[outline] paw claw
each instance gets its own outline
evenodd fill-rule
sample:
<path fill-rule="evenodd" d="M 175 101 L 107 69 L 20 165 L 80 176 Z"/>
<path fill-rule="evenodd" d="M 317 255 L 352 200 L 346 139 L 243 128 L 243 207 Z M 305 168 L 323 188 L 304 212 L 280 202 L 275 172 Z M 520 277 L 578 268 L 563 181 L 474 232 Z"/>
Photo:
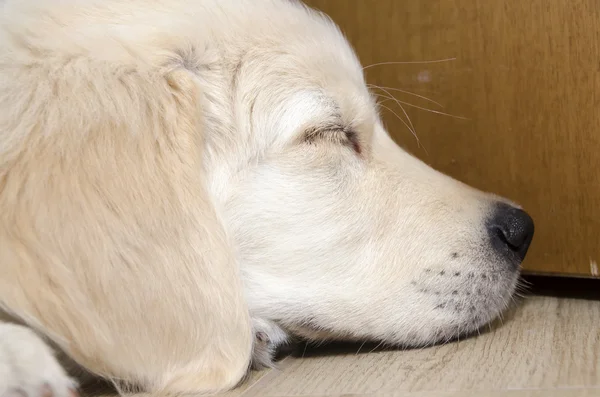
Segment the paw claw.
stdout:
<path fill-rule="evenodd" d="M 274 322 L 255 318 L 253 320 L 253 324 L 255 335 L 255 342 L 252 357 L 252 369 L 259 369 L 273 367 L 274 365 L 273 361 L 278 347 L 286 343 L 288 339 L 286 332 Z"/>
<path fill-rule="evenodd" d="M 269 338 L 267 334 L 263 332 L 257 332 L 256 335 L 256 339 L 260 342 L 265 343 L 269 343 Z"/>

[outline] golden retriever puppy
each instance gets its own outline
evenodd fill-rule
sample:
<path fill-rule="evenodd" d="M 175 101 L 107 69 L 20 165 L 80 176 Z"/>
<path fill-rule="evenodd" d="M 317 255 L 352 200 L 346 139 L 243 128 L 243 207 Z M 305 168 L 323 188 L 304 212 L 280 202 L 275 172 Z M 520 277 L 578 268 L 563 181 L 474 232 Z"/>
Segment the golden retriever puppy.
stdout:
<path fill-rule="evenodd" d="M 49 343 L 87 371 L 114 381 L 138 385 L 153 393 L 212 393 L 235 387 L 247 371 L 253 356 L 256 364 L 269 365 L 274 348 L 292 335 L 313 339 L 373 340 L 395 345 L 429 345 L 474 331 L 497 316 L 506 306 L 517 285 L 520 264 L 532 239 L 533 223 L 525 212 L 501 198 L 472 189 L 435 171 L 401 149 L 391 140 L 380 120 L 376 103 L 366 86 L 359 61 L 336 26 L 324 16 L 290 0 L 2 0 L 0 8 L 0 307 L 20 324 L 0 323 L 0 395 L 67 396 L 76 385 L 54 358 Z"/>

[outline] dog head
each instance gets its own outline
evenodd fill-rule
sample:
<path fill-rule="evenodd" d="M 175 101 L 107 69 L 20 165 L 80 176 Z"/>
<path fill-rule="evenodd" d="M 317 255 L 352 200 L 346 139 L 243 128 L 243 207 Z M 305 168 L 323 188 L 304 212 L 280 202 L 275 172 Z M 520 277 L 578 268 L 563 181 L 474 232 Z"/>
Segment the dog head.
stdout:
<path fill-rule="evenodd" d="M 328 18 L 294 3 L 267 1 L 260 13 L 240 18 L 228 39 L 230 75 L 220 92 L 211 99 L 215 132 L 227 117 L 227 128 L 235 131 L 235 140 L 225 140 L 213 134 L 208 141 L 212 192 L 224 208 L 225 223 L 235 242 L 249 304 L 254 316 L 272 320 L 296 334 L 313 339 L 370 339 L 405 345 L 421 345 L 443 341 L 474 330 L 496 317 L 507 305 L 517 285 L 520 266 L 533 236 L 533 222 L 525 212 L 507 200 L 475 190 L 434 170 L 403 150 L 390 137 L 381 122 L 376 101 L 366 86 L 359 61 L 336 26 Z M 215 98 L 220 95 L 225 106 L 215 106 Z"/>

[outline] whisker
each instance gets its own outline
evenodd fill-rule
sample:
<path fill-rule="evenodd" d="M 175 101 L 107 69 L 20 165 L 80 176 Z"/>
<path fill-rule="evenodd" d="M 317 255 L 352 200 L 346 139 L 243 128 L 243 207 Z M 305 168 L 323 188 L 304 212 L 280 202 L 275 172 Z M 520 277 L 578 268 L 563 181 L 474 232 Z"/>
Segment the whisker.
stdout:
<path fill-rule="evenodd" d="M 394 98 L 391 98 L 387 96 L 381 94 L 375 93 L 371 93 L 375 96 L 380 98 L 384 98 L 385 99 L 381 101 L 377 101 L 377 105 L 378 104 L 384 103 L 390 101 L 394 101 Z"/>
<path fill-rule="evenodd" d="M 462 116 L 458 116 L 442 112 L 412 104 L 404 101 L 399 100 L 395 97 L 391 97 L 375 93 L 373 93 L 374 95 L 391 100 L 397 102 L 400 107 L 402 103 L 403 104 L 407 106 L 420 109 L 429 112 L 439 114 L 441 115 L 450 117 L 463 120 L 470 120 L 470 118 Z"/>
<path fill-rule="evenodd" d="M 396 99 L 389 96 L 377 93 L 372 93 L 372 95 L 373 95 L 380 98 L 385 98 L 386 100 L 378 102 L 379 103 L 383 103 L 388 101 L 388 100 L 395 101 Z"/>
<path fill-rule="evenodd" d="M 530 286 L 534 285 L 531 282 L 521 277 L 520 279 L 519 277 L 519 284 L 521 285 Z"/>
<path fill-rule="evenodd" d="M 504 310 L 508 307 L 510 303 L 505 301 L 503 304 L 504 308 L 502 310 L 499 314 L 498 318 L 501 326 L 502 325 L 504 324 Z"/>
<path fill-rule="evenodd" d="M 392 94 L 387 90 L 382 87 L 376 86 L 385 93 L 389 95 L 390 99 L 392 99 L 396 102 L 403 112 L 406 117 L 408 122 L 411 126 L 413 131 L 417 132 L 416 131 L 413 124 L 404 108 L 401 104 L 401 101 L 400 101 Z"/>
<path fill-rule="evenodd" d="M 404 108 L 400 103 L 400 101 L 396 100 L 397 103 L 400 108 L 406 117 L 413 130 L 414 134 L 415 137 L 417 141 L 418 147 L 421 147 L 421 142 L 416 133 L 416 130 L 408 114 Z M 426 149 L 425 152 L 427 153 Z"/>
<path fill-rule="evenodd" d="M 436 105 L 442 108 L 445 108 L 442 104 L 422 95 L 405 90 L 400 89 L 391 87 L 380 86 L 372 84 L 367 84 L 368 87 L 378 88 L 383 89 L 387 89 L 387 90 L 400 92 L 414 96 L 423 99 Z"/>
<path fill-rule="evenodd" d="M 305 344 L 304 349 L 302 354 L 302 358 L 304 358 L 307 350 L 308 344 L 308 342 L 305 342 Z"/>
<path fill-rule="evenodd" d="M 524 298 L 528 292 L 526 289 L 521 289 L 521 287 L 517 286 L 516 286 L 514 291 L 513 294 L 514 295 L 516 294 L 521 297 Z"/>
<path fill-rule="evenodd" d="M 360 346 L 355 354 L 356 355 L 357 355 L 361 352 L 360 351 L 365 344 L 366 343 L 366 339 Z"/>
<path fill-rule="evenodd" d="M 368 65 L 362 68 L 365 70 L 372 67 L 384 65 L 388 65 L 409 64 L 431 64 L 452 61 L 456 60 L 456 57 L 452 57 L 454 58 L 449 58 L 436 60 L 418 61 L 398 61 L 380 62 Z"/>
<path fill-rule="evenodd" d="M 384 95 L 376 93 L 371 93 L 375 96 L 381 98 L 385 98 L 385 100 L 377 102 L 380 106 L 388 110 L 394 114 L 399 120 L 403 122 L 403 123 L 416 138 L 418 143 L 420 144 L 419 138 L 416 134 L 416 129 L 415 131 L 414 126 L 408 117 L 408 115 L 397 99 L 390 94 Z M 390 100 L 395 102 L 402 108 L 403 112 L 408 119 L 410 125 L 406 123 L 404 119 L 388 107 L 382 104 Z"/>
<path fill-rule="evenodd" d="M 415 131 L 411 129 L 410 125 L 394 111 L 388 107 L 382 104 L 378 105 L 388 110 L 398 118 L 409 130 L 416 139 L 420 147 L 420 141 Z M 426 154 L 428 154 L 428 153 L 424 146 L 423 148 Z"/>
<path fill-rule="evenodd" d="M 532 286 L 531 284 L 526 282 L 525 280 L 519 279 L 515 287 L 515 295 L 523 299 L 525 299 L 531 292 Z"/>
<path fill-rule="evenodd" d="M 406 117 L 407 120 L 410 125 L 410 126 L 417 141 L 418 147 L 421 147 L 421 143 L 416 133 L 416 130 L 408 114 L 405 109 L 402 105 L 402 101 L 399 101 L 395 96 L 385 89 L 381 87 L 377 87 L 385 93 L 389 95 L 389 99 L 393 99 L 400 108 Z M 428 154 L 426 150 L 424 151 Z"/>
<path fill-rule="evenodd" d="M 369 354 L 374 352 L 376 350 L 385 343 L 384 342 L 383 340 L 378 344 L 377 344 L 373 349 L 369 351 Z"/>
<path fill-rule="evenodd" d="M 398 101 L 401 103 L 407 106 L 416 108 L 433 113 L 434 113 L 454 118 L 464 120 L 470 120 L 469 118 L 461 116 L 458 116 L 439 111 L 423 107 L 406 102 L 402 101 Z"/>

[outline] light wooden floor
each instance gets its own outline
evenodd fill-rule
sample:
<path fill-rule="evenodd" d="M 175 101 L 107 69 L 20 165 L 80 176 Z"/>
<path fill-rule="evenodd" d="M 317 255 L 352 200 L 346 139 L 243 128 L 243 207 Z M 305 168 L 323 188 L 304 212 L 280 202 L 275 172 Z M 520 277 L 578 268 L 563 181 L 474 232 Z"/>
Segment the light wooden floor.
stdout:
<path fill-rule="evenodd" d="M 600 301 L 593 301 L 539 297 L 530 297 L 504 319 L 504 324 L 474 338 L 447 345 L 419 350 L 376 352 L 357 355 L 353 352 L 299 358 L 289 357 L 281 361 L 279 369 L 254 373 L 249 381 L 237 390 L 223 395 L 229 397 L 286 397 L 290 396 L 317 397 L 333 396 L 340 397 L 461 397 L 466 396 L 489 397 L 547 397 L 570 396 L 579 397 L 600 396 Z"/>

